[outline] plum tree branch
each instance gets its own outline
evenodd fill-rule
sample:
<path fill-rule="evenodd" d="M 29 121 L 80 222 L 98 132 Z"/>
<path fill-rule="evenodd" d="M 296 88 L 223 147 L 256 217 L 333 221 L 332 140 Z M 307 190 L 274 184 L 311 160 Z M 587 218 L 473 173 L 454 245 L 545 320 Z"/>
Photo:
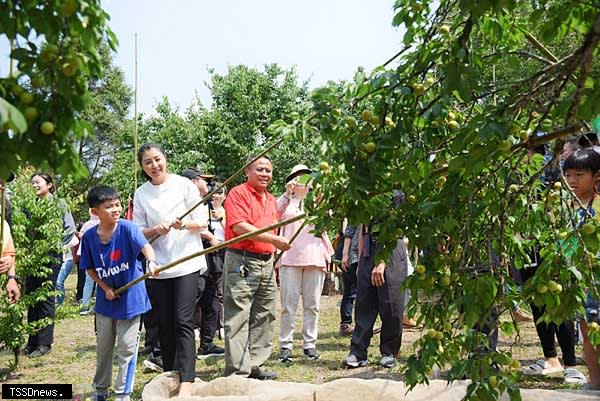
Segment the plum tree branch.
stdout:
<path fill-rule="evenodd" d="M 600 12 L 596 17 L 595 21 L 587 35 L 583 45 L 578 51 L 581 55 L 579 62 L 581 66 L 581 74 L 577 83 L 573 101 L 566 115 L 565 121 L 568 123 L 573 119 L 575 115 L 585 88 L 585 82 L 591 71 L 594 51 L 597 47 L 600 40 Z"/>

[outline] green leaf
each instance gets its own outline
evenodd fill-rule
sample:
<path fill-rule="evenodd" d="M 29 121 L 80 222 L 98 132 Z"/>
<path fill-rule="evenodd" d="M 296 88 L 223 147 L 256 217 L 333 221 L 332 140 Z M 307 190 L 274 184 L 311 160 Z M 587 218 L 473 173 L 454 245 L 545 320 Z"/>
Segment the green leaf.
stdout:
<path fill-rule="evenodd" d="M 0 128 L 6 124 L 9 128 L 14 130 L 18 133 L 24 133 L 27 129 L 27 124 L 21 112 L 15 107 L 4 99 L 0 97 Z"/>

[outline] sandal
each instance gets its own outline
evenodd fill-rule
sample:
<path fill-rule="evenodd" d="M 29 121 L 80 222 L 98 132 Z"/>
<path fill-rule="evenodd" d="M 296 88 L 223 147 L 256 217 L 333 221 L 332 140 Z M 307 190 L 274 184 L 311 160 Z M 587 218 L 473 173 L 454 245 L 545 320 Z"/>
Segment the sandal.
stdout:
<path fill-rule="evenodd" d="M 587 384 L 587 378 L 578 369 L 570 367 L 564 369 L 564 380 L 565 384 L 582 385 Z"/>
<path fill-rule="evenodd" d="M 523 369 L 523 374 L 527 375 L 536 376 L 544 376 L 549 375 L 555 373 L 563 372 L 564 369 L 561 367 L 553 367 L 548 364 L 544 359 L 541 359 Z"/>

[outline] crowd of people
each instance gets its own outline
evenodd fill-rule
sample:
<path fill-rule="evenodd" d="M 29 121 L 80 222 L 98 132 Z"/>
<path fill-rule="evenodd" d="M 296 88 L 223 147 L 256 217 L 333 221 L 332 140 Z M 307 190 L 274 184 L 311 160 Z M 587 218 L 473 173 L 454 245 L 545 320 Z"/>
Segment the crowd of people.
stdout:
<path fill-rule="evenodd" d="M 17 302 L 22 290 L 29 294 L 49 280 L 61 295 L 37 302 L 30 307 L 27 318 L 31 322 L 55 316 L 55 307 L 65 300 L 64 283 L 73 266 L 78 266 L 78 295 L 82 315 L 95 313 L 97 360 L 94 382 L 97 401 L 106 400 L 111 386 L 113 348 L 117 343 L 118 371 L 113 388 L 117 400 L 128 400 L 131 394 L 141 332 L 145 330 L 144 365 L 153 370 L 179 372 L 179 396 L 190 396 L 195 375 L 196 358 L 225 357 L 225 375 L 240 375 L 261 380 L 275 379 L 278 373 L 262 368 L 272 353 L 278 281 L 280 302 L 279 362 L 293 363 L 293 340 L 297 307 L 302 299 L 302 347 L 305 358 L 319 360 L 318 336 L 320 301 L 327 269 L 335 258 L 341 261 L 343 292 L 340 308 L 340 336 L 351 336 L 348 355 L 341 362 L 350 369 L 368 365 L 367 351 L 374 334 L 380 333 L 380 366 L 387 368 L 395 366 L 402 341 L 402 327 L 417 325 L 403 314 L 408 297 L 401 285 L 413 271 L 407 238 L 399 238 L 389 260 L 376 263 L 379 249 L 377 235 L 372 228 L 385 213 L 364 225 L 344 227 L 335 250 L 327 232 L 316 233 L 313 226 L 302 220 L 235 242 L 218 251 L 178 262 L 204 249 L 253 233 L 272 224 L 302 215 L 307 194 L 312 190 L 310 167 L 297 164 L 286 178 L 282 195 L 277 199 L 268 191 L 273 175 L 273 162 L 266 156 L 248 160 L 244 183 L 228 190 L 198 168 L 190 168 L 178 174 L 170 172 L 166 154 L 159 144 L 143 144 L 137 154 L 146 182 L 135 191 L 130 220 L 122 218 L 123 207 L 119 193 L 109 186 L 95 186 L 88 191 L 89 219 L 77 233 L 73 218 L 64 200 L 53 202 L 63 217 L 62 254 L 52 255 L 48 277 L 27 277 L 23 288 L 19 288 L 15 265 L 15 249 L 7 220 L 3 228 L 0 274 L 8 274 L 6 290 L 11 302 Z M 596 152 L 597 138 L 589 134 L 566 142 L 560 157 L 563 176 L 585 209 L 577 225 L 583 225 L 589 217 L 600 219 L 600 197 L 596 194 L 600 176 L 600 155 Z M 564 371 L 565 383 L 584 384 L 588 379 L 576 368 L 574 320 L 557 325 L 538 321 L 544 309 L 531 305 L 544 357 L 524 369 L 524 374 L 541 375 Z M 598 301 L 589 295 L 586 305 L 588 314 L 580 320 L 591 385 L 600 386 L 599 350 L 587 340 L 588 323 L 598 322 Z M 40 357 L 52 351 L 54 324 L 47 325 L 29 337 L 24 352 L 31 357 Z M 53 199 L 56 188 L 50 175 L 36 172 L 30 179 L 38 197 Z M 536 273 L 539 255 L 532 251 L 532 264 L 515 268 L 515 282 L 522 284 Z M 392 192 L 390 211 L 405 200 L 402 191 Z M 564 368 L 556 356 L 555 336 L 561 346 Z M 118 289 L 146 274 L 148 278 L 126 288 Z M 224 339 L 224 348 L 213 343 L 216 335 Z M 176 262 L 174 266 L 159 272 L 159 267 Z M 374 327 L 377 317 L 381 318 L 381 327 Z M 91 306 L 94 288 L 97 302 Z M 209 202 L 201 201 L 212 192 Z"/>

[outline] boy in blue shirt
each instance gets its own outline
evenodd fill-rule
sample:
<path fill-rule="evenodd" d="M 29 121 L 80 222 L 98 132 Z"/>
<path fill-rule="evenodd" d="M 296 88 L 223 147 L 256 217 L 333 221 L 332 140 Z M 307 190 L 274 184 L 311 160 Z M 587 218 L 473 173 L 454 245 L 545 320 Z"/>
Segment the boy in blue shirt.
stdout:
<path fill-rule="evenodd" d="M 597 224 L 600 219 L 600 197 L 597 192 L 597 185 L 600 179 L 600 156 L 591 148 L 576 151 L 564 161 L 563 172 L 566 181 L 579 202 L 576 206 L 578 221 L 577 228 L 581 228 L 592 220 Z M 580 321 L 583 337 L 583 354 L 588 368 L 589 378 L 589 389 L 600 390 L 600 347 L 594 347 L 591 343 L 588 334 L 598 330 L 600 321 L 599 310 L 600 301 L 594 295 L 593 288 L 586 289 L 587 296 L 586 305 L 586 316 Z M 565 377 L 567 374 L 567 369 L 565 369 Z M 581 372 L 577 373 L 582 376 Z"/>
<path fill-rule="evenodd" d="M 82 238 L 80 268 L 85 270 L 98 286 L 96 309 L 97 358 L 94 384 L 97 401 L 106 401 L 112 376 L 112 367 L 113 351 L 116 339 L 118 351 L 118 372 L 114 389 L 117 401 L 129 401 L 133 386 L 141 324 L 141 315 L 151 309 L 150 303 L 144 282 L 140 282 L 119 295 L 113 291 L 144 274 L 139 259 L 140 253 L 147 259 L 149 271 L 153 273 L 156 268 L 154 251 L 139 228 L 131 222 L 120 218 L 122 209 L 119 192 L 109 186 L 97 186 L 90 189 L 87 198 L 92 213 L 99 218 L 99 225 L 85 232 Z"/>

